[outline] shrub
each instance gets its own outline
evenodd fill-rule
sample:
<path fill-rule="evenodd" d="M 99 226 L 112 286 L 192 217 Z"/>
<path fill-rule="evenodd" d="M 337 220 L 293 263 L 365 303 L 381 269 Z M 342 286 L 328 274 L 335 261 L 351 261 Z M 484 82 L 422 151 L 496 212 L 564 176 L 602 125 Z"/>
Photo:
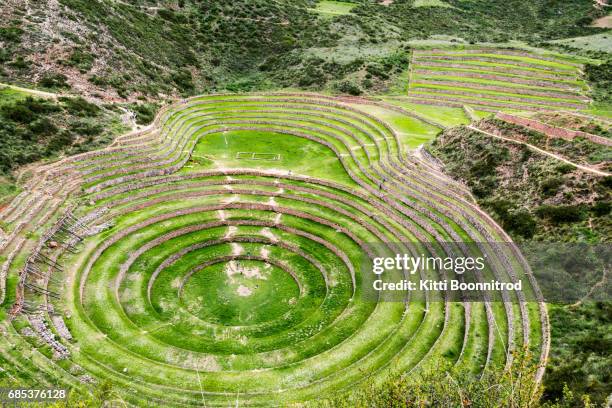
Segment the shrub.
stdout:
<path fill-rule="evenodd" d="M 145 125 L 152 122 L 159 107 L 157 104 L 147 103 L 141 104 L 133 104 L 128 107 L 136 113 L 136 122 L 141 125 Z"/>
<path fill-rule="evenodd" d="M 487 369 L 480 378 L 466 370 L 461 370 L 444 361 L 439 362 L 431 368 L 425 369 L 410 375 L 395 375 L 381 384 L 370 383 L 357 387 L 345 395 L 339 396 L 331 400 L 325 400 L 309 404 L 309 406 L 342 408 L 357 407 L 363 408 L 368 407 L 403 408 L 414 407 L 470 407 L 474 408 L 503 407 L 512 407 L 521 408 L 541 406 L 538 400 L 543 388 L 534 380 L 537 367 L 528 353 L 524 351 L 516 354 L 508 368 L 498 367 Z"/>
<path fill-rule="evenodd" d="M 64 64 L 75 67 L 79 69 L 80 71 L 85 72 L 90 70 L 93 64 L 94 60 L 94 56 L 87 52 L 79 49 L 75 49 L 71 54 L 69 58 Z"/>
<path fill-rule="evenodd" d="M 509 217 L 504 224 L 504 228 L 510 232 L 513 232 L 527 239 L 532 238 L 535 233 L 537 225 L 536 221 L 533 217 L 527 210 L 521 210 L 514 213 Z"/>
<path fill-rule="evenodd" d="M 66 131 L 62 131 L 55 135 L 49 142 L 46 149 L 46 153 L 49 154 L 59 151 L 68 146 L 72 144 L 74 140 L 74 136 L 70 132 Z"/>
<path fill-rule="evenodd" d="M 610 91 L 612 88 L 612 61 L 607 61 L 604 63 L 599 65 L 591 64 L 586 64 L 584 70 L 586 78 L 592 85 L 594 90 L 593 97 L 598 100 L 609 102 L 612 100 L 612 92 Z"/>
<path fill-rule="evenodd" d="M 23 56 L 17 56 L 9 65 L 16 69 L 20 70 L 24 70 L 28 68 L 30 66 L 30 62 L 24 59 Z"/>
<path fill-rule="evenodd" d="M 582 207 L 578 205 L 562 206 L 546 205 L 542 205 L 536 209 L 536 213 L 539 217 L 547 219 L 555 223 L 566 223 L 580 221 L 583 215 L 583 211 Z"/>
<path fill-rule="evenodd" d="M 549 177 L 540 183 L 540 187 L 542 194 L 546 197 L 550 197 L 555 195 L 558 191 L 560 186 L 564 185 L 564 179 L 561 177 Z"/>
<path fill-rule="evenodd" d="M 596 216 L 605 216 L 609 214 L 612 208 L 612 204 L 610 202 L 606 201 L 598 201 L 592 205 L 591 210 Z"/>
<path fill-rule="evenodd" d="M 18 27 L 0 27 L 0 40 L 10 43 L 17 43 L 20 41 L 23 30 Z"/>
<path fill-rule="evenodd" d="M 64 106 L 68 112 L 77 116 L 88 117 L 93 117 L 97 116 L 100 112 L 100 108 L 96 105 L 87 101 L 81 97 L 71 98 L 66 97 L 62 97 L 58 99 L 63 102 Z"/>
<path fill-rule="evenodd" d="M 47 114 L 61 111 L 59 107 L 53 103 L 43 99 L 36 99 L 28 96 L 25 100 L 19 101 L 14 104 L 18 105 L 22 105 L 26 107 L 31 111 L 37 114 Z"/>
<path fill-rule="evenodd" d="M 572 172 L 574 169 L 575 171 L 575 166 L 572 165 L 567 163 L 565 163 L 558 165 L 555 169 L 558 173 L 562 174 L 566 174 Z"/>
<path fill-rule="evenodd" d="M 26 124 L 31 122 L 35 119 L 36 115 L 29 109 L 25 106 L 21 104 L 15 104 L 13 105 L 7 105 L 2 107 L 2 115 L 6 118 L 15 122 Z"/>
<path fill-rule="evenodd" d="M 80 121 L 76 122 L 73 122 L 70 126 L 71 131 L 79 135 L 86 136 L 93 136 L 98 135 L 102 133 L 103 129 L 102 125 L 85 121 Z"/>
<path fill-rule="evenodd" d="M 362 92 L 361 88 L 358 85 L 351 81 L 346 80 L 341 82 L 337 85 L 337 90 L 342 93 L 351 95 L 356 96 L 361 94 Z"/>
<path fill-rule="evenodd" d="M 604 176 L 599 182 L 600 185 L 606 188 L 612 188 L 612 176 Z"/>
<path fill-rule="evenodd" d="M 185 69 L 180 70 L 175 72 L 172 76 L 172 81 L 176 84 L 178 88 L 184 92 L 190 92 L 194 90 L 194 86 L 193 79 L 191 72 Z"/>
<path fill-rule="evenodd" d="M 41 78 L 37 85 L 47 88 L 69 88 L 67 81 L 67 77 L 62 74 L 47 74 Z"/>
<path fill-rule="evenodd" d="M 28 127 L 31 132 L 38 135 L 45 135 L 45 136 L 53 134 L 57 132 L 58 128 L 53 124 L 49 118 L 43 117 L 31 123 Z"/>

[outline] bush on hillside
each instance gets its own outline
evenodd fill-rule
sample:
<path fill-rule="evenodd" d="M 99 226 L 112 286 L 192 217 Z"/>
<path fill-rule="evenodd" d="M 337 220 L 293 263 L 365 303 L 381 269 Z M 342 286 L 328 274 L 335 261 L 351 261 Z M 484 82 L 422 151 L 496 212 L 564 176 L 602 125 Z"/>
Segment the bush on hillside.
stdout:
<path fill-rule="evenodd" d="M 355 83 L 351 81 L 347 80 L 346 80 L 339 83 L 336 88 L 340 93 L 347 94 L 355 96 L 361 95 L 362 91 L 360 87 Z"/>
<path fill-rule="evenodd" d="M 609 103 L 612 102 L 612 61 L 610 59 L 604 63 L 599 65 L 593 64 L 586 64 L 584 68 L 585 76 L 590 83 L 593 90 L 592 94 L 593 98 L 600 101 Z"/>
<path fill-rule="evenodd" d="M 101 109 L 95 104 L 89 102 L 81 97 L 71 98 L 66 97 L 62 97 L 58 99 L 63 102 L 64 106 L 68 112 L 72 114 L 77 116 L 88 117 L 95 117 L 100 113 Z"/>
<path fill-rule="evenodd" d="M 67 78 L 65 75 L 57 73 L 59 74 L 48 74 L 42 77 L 38 84 L 40 86 L 47 88 L 70 88 L 67 82 Z"/>
<path fill-rule="evenodd" d="M 525 408 L 542 406 L 538 401 L 543 388 L 534 380 L 538 366 L 528 352 L 522 351 L 514 354 L 512 362 L 507 369 L 500 367 L 488 368 L 480 378 L 465 369 L 460 369 L 446 361 L 440 361 L 429 368 L 423 369 L 409 375 L 396 375 L 379 385 L 372 383 L 359 387 L 347 394 L 312 404 L 317 407 L 333 408 L 374 407 L 398 408 L 419 407 L 469 407 L 474 408 L 507 407 Z"/>
<path fill-rule="evenodd" d="M 550 197 L 556 195 L 559 189 L 564 183 L 564 179 L 561 177 L 548 177 L 540 183 L 540 188 L 544 197 Z"/>
<path fill-rule="evenodd" d="M 574 222 L 582 220 L 583 215 L 583 208 L 579 205 L 562 206 L 548 205 L 542 205 L 536 209 L 536 213 L 539 217 L 550 220 L 552 222 L 557 224 Z"/>

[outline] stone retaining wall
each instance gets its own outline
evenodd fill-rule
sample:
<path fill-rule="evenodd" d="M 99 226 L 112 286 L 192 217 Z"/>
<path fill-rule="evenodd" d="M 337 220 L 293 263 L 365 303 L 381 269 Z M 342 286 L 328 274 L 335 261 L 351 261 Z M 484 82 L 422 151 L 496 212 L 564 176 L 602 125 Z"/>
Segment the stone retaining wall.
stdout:
<path fill-rule="evenodd" d="M 612 146 L 612 140 L 607 138 L 576 130 L 571 130 L 546 124 L 535 120 L 499 112 L 496 117 L 506 122 L 522 126 L 543 133 L 549 137 L 554 138 L 560 138 L 568 140 L 572 140 L 577 137 L 582 137 L 592 142 L 606 146 Z"/>

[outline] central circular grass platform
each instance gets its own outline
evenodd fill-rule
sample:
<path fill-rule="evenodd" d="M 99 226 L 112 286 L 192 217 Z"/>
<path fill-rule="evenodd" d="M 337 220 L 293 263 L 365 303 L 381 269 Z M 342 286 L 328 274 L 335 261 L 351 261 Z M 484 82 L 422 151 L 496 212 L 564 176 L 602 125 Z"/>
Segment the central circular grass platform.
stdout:
<path fill-rule="evenodd" d="M 448 302 L 443 293 L 412 294 L 399 301 L 387 302 L 364 296 L 362 267 L 376 257 L 403 252 L 443 256 L 453 254 L 486 255 L 491 262 L 481 278 L 522 279 L 525 292 L 537 291 L 521 256 L 508 246 L 498 250 L 462 242 L 497 242 L 509 239 L 491 219 L 474 206 L 468 193 L 427 161 L 408 154 L 397 133 L 382 120 L 347 103 L 321 95 L 275 94 L 267 95 L 222 95 L 194 98 L 164 110 L 151 131 L 123 137 L 102 154 L 89 154 L 69 164 L 84 179 L 76 216 L 90 217 L 98 228 L 80 245 L 78 253 L 62 253 L 65 287 L 50 283 L 49 287 L 63 294 L 61 300 L 52 300 L 55 310 L 64 311 L 74 343 L 67 342 L 72 357 L 63 363 L 67 370 L 85 373 L 96 381 L 111 380 L 122 399 L 138 406 L 271 406 L 302 403 L 355 389 L 367 381 L 379 381 L 392 374 L 426 369 L 441 359 L 478 374 L 488 366 L 508 364 L 513 349 L 524 346 L 540 353 L 548 342 L 545 314 L 538 303 L 527 303 L 520 292 L 486 297 L 479 303 Z M 410 280 L 444 278 L 442 272 L 432 271 L 404 277 Z"/>
<path fill-rule="evenodd" d="M 234 259 L 226 263 L 221 262 L 204 267 L 188 277 L 182 286 L 180 298 L 185 308 L 191 313 L 203 320 L 226 326 L 237 326 L 255 324 L 277 319 L 283 316 L 296 304 L 301 293 L 298 284 L 291 275 L 280 268 L 266 262 Z"/>

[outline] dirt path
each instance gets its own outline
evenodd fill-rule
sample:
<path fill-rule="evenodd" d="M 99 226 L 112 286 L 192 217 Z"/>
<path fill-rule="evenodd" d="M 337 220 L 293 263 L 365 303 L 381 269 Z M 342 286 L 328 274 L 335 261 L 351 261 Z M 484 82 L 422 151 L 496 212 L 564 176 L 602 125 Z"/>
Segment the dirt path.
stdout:
<path fill-rule="evenodd" d="M 608 176 L 612 175 L 612 174 L 602 171 L 586 166 L 575 163 L 563 157 L 558 155 L 542 149 L 528 143 L 505 137 L 488 132 L 482 130 L 470 125 L 466 126 L 472 130 L 479 132 L 483 134 L 503 140 L 519 144 L 523 144 L 531 149 L 548 156 L 564 162 L 574 166 L 584 171 L 588 172 L 602 176 Z"/>
<path fill-rule="evenodd" d="M 48 92 L 36 90 L 35 89 L 25 88 L 9 84 L 4 83 L 0 83 L 0 88 L 4 87 L 27 93 L 46 98 L 51 98 L 56 99 L 59 95 L 55 93 Z"/>
<path fill-rule="evenodd" d="M 592 25 L 593 27 L 606 28 L 612 28 L 612 15 L 608 15 L 595 20 Z"/>

